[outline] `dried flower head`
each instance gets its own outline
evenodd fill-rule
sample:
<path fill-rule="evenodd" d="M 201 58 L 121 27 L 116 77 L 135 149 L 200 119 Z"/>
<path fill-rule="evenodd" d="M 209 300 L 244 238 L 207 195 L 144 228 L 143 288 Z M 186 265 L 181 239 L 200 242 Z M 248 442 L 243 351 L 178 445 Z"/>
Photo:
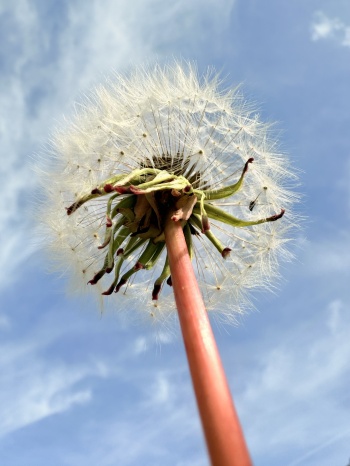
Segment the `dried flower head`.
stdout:
<path fill-rule="evenodd" d="M 275 140 L 270 135 L 270 125 L 261 122 L 258 115 L 246 104 L 237 90 L 220 91 L 218 76 L 209 74 L 200 79 L 193 65 L 175 63 L 165 67 L 156 66 L 151 70 L 138 69 L 128 76 L 115 75 L 111 81 L 95 90 L 77 109 L 74 118 L 52 137 L 50 162 L 41 175 L 46 198 L 39 215 L 47 227 L 52 257 L 79 279 L 85 289 L 94 289 L 118 308 L 127 295 L 150 315 L 161 314 L 160 308 L 155 314 L 146 302 L 147 298 L 155 307 L 166 298 L 165 314 L 175 307 L 170 303 L 171 277 L 164 240 L 164 224 L 169 219 L 182 224 L 189 252 L 197 269 L 199 282 L 209 310 L 222 311 L 227 318 L 242 310 L 246 304 L 246 290 L 274 285 L 279 259 L 287 254 L 285 247 L 287 233 L 292 223 L 291 206 L 295 198 L 287 186 L 293 178 L 286 157 L 278 153 Z"/>

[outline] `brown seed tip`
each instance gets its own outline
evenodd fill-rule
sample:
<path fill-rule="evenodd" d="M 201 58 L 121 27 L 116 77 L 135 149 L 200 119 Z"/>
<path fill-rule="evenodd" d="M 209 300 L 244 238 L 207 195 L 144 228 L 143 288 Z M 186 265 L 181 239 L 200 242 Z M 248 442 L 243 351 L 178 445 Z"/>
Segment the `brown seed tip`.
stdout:
<path fill-rule="evenodd" d="M 119 248 L 117 251 L 116 255 L 118 256 L 123 254 L 124 253 L 124 249 L 123 248 Z"/>
<path fill-rule="evenodd" d="M 285 209 L 281 209 L 281 210 L 280 214 L 277 214 L 270 217 L 266 219 L 266 222 L 272 222 L 277 220 L 283 217 L 284 213 L 285 213 Z"/>
<path fill-rule="evenodd" d="M 115 286 L 113 283 L 109 288 L 109 289 L 101 293 L 103 295 L 111 295 L 113 293 Z"/>
<path fill-rule="evenodd" d="M 125 279 L 121 279 L 117 285 L 115 289 L 115 293 L 119 292 L 120 288 L 125 284 L 126 284 L 126 280 Z"/>
<path fill-rule="evenodd" d="M 102 194 L 101 190 L 98 188 L 94 188 L 91 192 L 92 195 L 97 194 Z"/>
<path fill-rule="evenodd" d="M 102 277 L 105 273 L 107 271 L 103 270 L 100 270 L 88 283 L 88 284 L 95 285 Z"/>
<path fill-rule="evenodd" d="M 233 251 L 230 248 L 226 247 L 222 252 L 221 254 L 224 259 L 225 259 L 229 256 L 231 251 Z"/>
<path fill-rule="evenodd" d="M 136 270 L 144 269 L 145 267 L 142 263 L 138 262 L 137 262 L 134 267 L 135 271 Z"/>
<path fill-rule="evenodd" d="M 249 158 L 245 164 L 243 171 L 243 175 L 244 174 L 248 171 L 248 165 L 254 161 L 254 158 Z"/>
<path fill-rule="evenodd" d="M 104 243 L 97 247 L 97 249 L 100 249 L 98 250 L 105 248 L 109 243 L 111 238 L 107 239 Z"/>
<path fill-rule="evenodd" d="M 172 280 L 171 276 L 169 276 L 166 282 L 168 285 L 172 287 Z"/>
<path fill-rule="evenodd" d="M 107 216 L 106 219 L 106 227 L 108 228 L 112 227 L 112 219 L 111 221 L 110 217 Z"/>
<path fill-rule="evenodd" d="M 161 285 L 159 285 L 155 284 L 152 292 L 152 300 L 158 300 L 159 294 L 161 290 Z"/>
<path fill-rule="evenodd" d="M 67 214 L 68 216 L 72 214 L 74 212 L 76 204 L 74 202 L 72 205 L 66 208 Z"/>

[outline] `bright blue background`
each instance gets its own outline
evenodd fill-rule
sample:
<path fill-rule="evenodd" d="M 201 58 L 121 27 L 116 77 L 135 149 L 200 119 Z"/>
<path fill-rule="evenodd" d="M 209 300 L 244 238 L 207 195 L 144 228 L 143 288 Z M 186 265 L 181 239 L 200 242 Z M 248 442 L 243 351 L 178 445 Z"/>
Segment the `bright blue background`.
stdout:
<path fill-rule="evenodd" d="M 101 317 L 92 303 L 64 295 L 65 280 L 46 272 L 49 265 L 33 237 L 32 205 L 37 181 L 30 167 L 32 155 L 40 151 L 55 123 L 72 110 L 72 102 L 114 70 L 122 71 L 132 64 L 177 57 L 195 60 L 201 73 L 213 64 L 232 86 L 242 82 L 245 95 L 259 104 L 263 119 L 280 122 L 282 143 L 301 172 L 301 192 L 305 195 L 299 209 L 307 218 L 295 239 L 297 260 L 283 267 L 284 281 L 275 295 L 261 294 L 256 301 L 257 311 L 243 318 L 239 327 L 213 327 L 255 466 L 345 466 L 350 456 L 349 393 L 350 347 L 349 285 L 350 271 L 350 151 L 349 146 L 350 66 L 350 9 L 348 0 L 264 0 L 179 0 L 89 1 L 19 0 L 13 3 L 0 1 L 0 183 L 0 464 L 6 466 L 67 466 L 150 465 L 203 466 L 208 463 L 180 336 L 161 335 L 156 343 L 151 328 L 122 324 L 112 312 Z"/>

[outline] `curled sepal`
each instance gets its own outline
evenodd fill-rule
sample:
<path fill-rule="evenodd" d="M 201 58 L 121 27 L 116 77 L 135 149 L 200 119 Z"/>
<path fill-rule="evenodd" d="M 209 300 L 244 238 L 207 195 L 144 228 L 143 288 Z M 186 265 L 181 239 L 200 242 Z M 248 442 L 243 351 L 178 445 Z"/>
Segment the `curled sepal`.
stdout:
<path fill-rule="evenodd" d="M 93 194 L 89 193 L 89 194 L 83 196 L 79 198 L 73 203 L 68 207 L 66 208 L 67 214 L 67 215 L 71 215 L 73 213 L 85 203 L 90 200 L 95 199 L 93 198 L 99 197 L 99 194 Z"/>
<path fill-rule="evenodd" d="M 269 222 L 275 221 L 282 217 L 285 211 L 282 209 L 280 214 L 277 214 L 267 218 L 256 220 L 251 221 L 247 221 L 239 219 L 217 207 L 211 204 L 206 203 L 206 211 L 209 217 L 210 218 L 235 227 L 243 227 L 256 225 L 264 223 Z M 194 213 L 200 214 L 200 209 L 197 204 L 194 209 Z"/>
<path fill-rule="evenodd" d="M 105 295 L 109 295 L 113 292 L 117 285 L 119 281 L 120 270 L 122 265 L 127 257 L 140 247 L 141 247 L 145 240 L 141 240 L 138 238 L 130 238 L 125 248 L 125 252 L 123 249 L 118 249 L 116 253 L 118 258 L 117 262 L 114 269 L 114 273 L 115 277 L 112 284 L 106 291 L 101 294 Z M 114 240 L 115 242 L 114 247 L 117 247 L 119 241 L 121 245 L 120 236 L 122 235 L 118 235 L 118 237 Z"/>
<path fill-rule="evenodd" d="M 87 283 L 93 285 L 97 284 L 98 281 L 105 275 L 106 271 L 105 267 L 104 269 L 102 269 L 94 275 L 94 277 Z"/>
<path fill-rule="evenodd" d="M 122 217 L 118 223 L 113 227 L 113 231 L 112 236 L 113 234 L 114 239 L 109 242 L 109 246 L 107 255 L 106 259 L 107 259 L 106 273 L 110 273 L 114 267 L 114 257 L 119 247 L 124 241 L 128 236 L 130 232 L 127 227 L 122 227 L 123 223 L 125 223 L 125 219 Z"/>
<path fill-rule="evenodd" d="M 119 229 L 122 227 L 126 220 L 124 217 L 121 217 L 117 223 L 112 227 L 112 223 L 111 226 L 106 225 L 106 229 L 105 236 L 103 243 L 99 246 L 98 245 L 98 249 L 102 249 L 108 245 L 109 243 L 108 260 L 109 266 L 108 266 L 110 269 L 112 262 L 112 255 L 114 254 L 113 249 L 113 241 L 111 241 L 111 240 Z"/>
<path fill-rule="evenodd" d="M 105 235 L 103 243 L 99 246 L 98 245 L 98 249 L 102 249 L 106 247 L 109 243 L 111 239 L 112 235 L 112 229 L 110 228 L 106 228 Z"/>
<path fill-rule="evenodd" d="M 94 188 L 91 192 L 84 195 L 79 198 L 66 209 L 68 215 L 70 215 L 83 205 L 85 203 L 95 198 L 103 196 L 112 192 L 117 191 L 116 197 L 120 194 L 130 193 L 130 190 L 128 189 L 128 185 L 132 184 L 136 185 L 142 183 L 146 175 L 152 175 L 154 176 L 161 172 L 160 170 L 152 168 L 145 168 L 132 171 L 129 175 L 116 175 L 103 181 L 101 184 Z M 115 188 L 120 185 L 122 192 L 120 192 Z"/>
<path fill-rule="evenodd" d="M 95 285 L 106 273 L 109 273 L 111 271 L 108 267 L 108 254 L 106 254 L 103 266 L 102 267 L 94 276 L 88 283 L 88 284 Z"/>
<path fill-rule="evenodd" d="M 127 283 L 128 279 L 135 273 L 139 270 L 144 268 L 149 269 L 153 267 L 160 255 L 162 251 L 166 244 L 154 244 L 152 240 L 150 240 L 147 245 L 145 249 L 141 255 L 133 268 L 132 268 L 123 275 L 120 280 L 116 287 L 115 292 L 118 292 L 123 285 Z"/>
<path fill-rule="evenodd" d="M 159 294 L 161 290 L 162 286 L 161 284 L 156 284 L 155 282 L 152 292 L 152 300 L 158 300 Z"/>
<path fill-rule="evenodd" d="M 160 276 L 157 279 L 154 284 L 154 287 L 152 293 L 152 300 L 158 300 L 159 294 L 161 290 L 164 280 L 171 277 L 170 276 L 170 269 L 168 257 L 167 255 L 164 265 L 163 269 Z"/>
<path fill-rule="evenodd" d="M 108 203 L 106 221 L 106 227 L 105 234 L 103 242 L 99 247 L 98 245 L 98 249 L 102 249 L 107 246 L 110 242 L 111 238 L 114 237 L 116 231 L 124 224 L 125 224 L 127 219 L 123 216 L 122 216 L 114 226 L 112 220 L 110 216 L 111 204 L 113 196 L 109 199 Z"/>
<path fill-rule="evenodd" d="M 224 258 L 228 257 L 231 251 L 231 249 L 227 247 L 225 247 L 217 237 L 209 230 L 204 232 L 205 235 L 219 252 L 223 258 Z M 197 214 L 193 214 L 190 219 L 190 223 L 191 221 L 196 227 L 200 228 L 201 226 L 201 220 L 199 215 Z"/>
<path fill-rule="evenodd" d="M 92 280 L 88 281 L 91 285 L 95 285 L 106 273 L 111 273 L 114 267 L 114 256 L 117 250 L 122 243 L 129 234 L 129 230 L 125 227 L 121 228 L 125 220 L 123 216 L 119 221 L 113 228 L 109 228 L 109 231 L 113 231 L 110 236 L 114 236 L 117 232 L 116 238 L 112 241 L 110 239 L 108 249 L 102 269 L 94 276 Z"/>
<path fill-rule="evenodd" d="M 119 281 L 119 276 L 121 267 L 125 259 L 122 255 L 120 255 L 116 264 L 114 268 L 115 273 L 115 277 L 110 287 L 106 291 L 101 294 L 103 295 L 108 295 L 112 294 L 117 285 Z"/>
<path fill-rule="evenodd" d="M 205 196 L 207 200 L 223 199 L 231 196 L 240 189 L 243 183 L 244 177 L 248 169 L 249 164 L 253 162 L 255 158 L 249 158 L 245 164 L 241 175 L 239 179 L 235 184 L 216 190 L 211 190 L 205 191 Z"/>
<path fill-rule="evenodd" d="M 108 198 L 107 205 L 106 214 L 107 218 L 111 219 L 111 214 L 112 204 L 115 198 L 119 196 L 119 194 L 114 194 Z"/>

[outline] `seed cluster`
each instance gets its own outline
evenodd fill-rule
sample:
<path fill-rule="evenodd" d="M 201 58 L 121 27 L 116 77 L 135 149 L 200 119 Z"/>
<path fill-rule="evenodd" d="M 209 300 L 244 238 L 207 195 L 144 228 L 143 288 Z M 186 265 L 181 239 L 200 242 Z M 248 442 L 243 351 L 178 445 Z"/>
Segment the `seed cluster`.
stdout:
<path fill-rule="evenodd" d="M 164 222 L 173 221 L 181 223 L 208 311 L 219 311 L 218 316 L 230 320 L 250 306 L 249 293 L 254 289 L 275 287 L 281 260 L 289 259 L 288 243 L 295 223 L 293 205 L 297 198 L 292 189 L 296 178 L 285 155 L 280 152 L 269 123 L 262 122 L 257 112 L 245 102 L 238 89 L 223 91 L 218 77 L 209 73 L 200 78 L 193 64 L 175 62 L 164 67 L 140 68 L 127 75 L 116 75 L 92 92 L 76 109 L 75 115 L 56 130 L 45 153 L 41 172 L 43 200 L 39 213 L 50 255 L 59 271 L 68 271 L 70 288 L 90 293 L 114 309 L 136 310 L 162 318 L 175 310 L 171 289 L 163 285 L 171 282 L 164 238 Z"/>

